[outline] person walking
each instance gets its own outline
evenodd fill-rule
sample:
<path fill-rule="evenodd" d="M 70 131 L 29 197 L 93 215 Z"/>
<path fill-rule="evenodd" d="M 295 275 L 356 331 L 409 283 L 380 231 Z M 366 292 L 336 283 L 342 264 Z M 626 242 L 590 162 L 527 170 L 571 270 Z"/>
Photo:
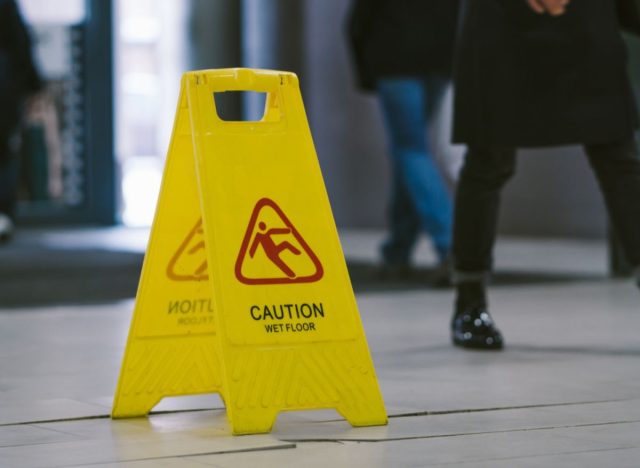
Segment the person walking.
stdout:
<path fill-rule="evenodd" d="M 19 143 L 19 129 L 23 105 L 26 98 L 40 89 L 42 84 L 33 62 L 29 36 L 15 0 L 0 0 L 0 243 L 7 241 L 13 235 L 16 197 L 18 182 L 18 168 L 17 155 Z"/>
<path fill-rule="evenodd" d="M 455 302 L 451 328 L 453 344 L 466 348 L 497 349 L 504 347 L 503 336 L 491 318 L 486 295 L 487 279 L 492 268 L 492 257 L 502 187 L 516 170 L 516 148 L 579 144 L 583 146 L 600 185 L 610 217 L 640 283 L 640 158 L 634 132 L 638 125 L 638 116 L 628 74 L 625 46 L 619 30 L 621 26 L 640 34 L 640 16 L 635 0 L 467 0 L 463 3 L 454 77 L 454 141 L 467 144 L 468 149 L 457 189 L 453 239 Z"/>
<path fill-rule="evenodd" d="M 452 202 L 448 187 L 437 165 L 427 130 L 450 78 L 459 0 L 354 0 L 348 19 L 348 33 L 359 86 L 365 91 L 378 93 L 389 141 L 392 182 L 389 210 L 389 234 L 381 249 L 383 261 L 382 272 L 384 277 L 401 278 L 409 275 L 412 252 L 420 232 L 428 233 L 440 263 L 434 281 L 436 285 L 448 284 L 452 229 Z"/>

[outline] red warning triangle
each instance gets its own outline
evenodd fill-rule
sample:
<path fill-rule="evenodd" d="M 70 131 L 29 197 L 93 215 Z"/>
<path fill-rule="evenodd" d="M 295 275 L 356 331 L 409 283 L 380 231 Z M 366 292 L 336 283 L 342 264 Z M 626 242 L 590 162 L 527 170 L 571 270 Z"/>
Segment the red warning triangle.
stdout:
<path fill-rule="evenodd" d="M 251 285 L 272 284 L 308 283 L 320 280 L 323 275 L 323 268 L 318 258 L 279 206 L 272 200 L 268 198 L 262 198 L 257 202 L 250 219 L 235 265 L 235 275 L 240 282 Z"/>
<path fill-rule="evenodd" d="M 167 267 L 166 272 L 168 278 L 174 281 L 203 281 L 208 279 L 208 273 L 205 246 L 205 240 L 201 217 L 182 242 L 172 257 Z"/>

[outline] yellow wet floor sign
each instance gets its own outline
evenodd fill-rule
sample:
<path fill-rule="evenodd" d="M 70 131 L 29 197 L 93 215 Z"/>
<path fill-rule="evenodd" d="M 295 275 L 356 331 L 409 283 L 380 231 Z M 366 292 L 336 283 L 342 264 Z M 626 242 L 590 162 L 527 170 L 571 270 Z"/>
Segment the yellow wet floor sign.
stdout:
<path fill-rule="evenodd" d="M 233 434 L 269 432 L 279 411 L 334 408 L 354 426 L 386 424 L 387 418 L 305 115 L 297 78 L 293 73 L 244 69 L 187 72 L 183 77 L 174 130 L 166 164 L 159 202 L 141 277 L 136 303 L 113 409 L 113 417 L 143 416 L 165 396 L 218 392 L 223 397 Z M 265 113 L 260 121 L 223 121 L 217 114 L 213 94 L 228 91 L 254 91 L 266 93 Z"/>

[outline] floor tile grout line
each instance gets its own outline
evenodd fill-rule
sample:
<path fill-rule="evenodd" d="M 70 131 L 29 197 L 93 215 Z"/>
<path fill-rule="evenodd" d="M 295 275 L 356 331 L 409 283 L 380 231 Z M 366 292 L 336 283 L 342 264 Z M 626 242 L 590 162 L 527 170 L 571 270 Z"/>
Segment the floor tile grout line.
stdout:
<path fill-rule="evenodd" d="M 281 450 L 289 450 L 298 448 L 296 443 L 289 442 L 285 444 L 277 446 L 256 447 L 243 449 L 214 451 L 189 454 L 169 455 L 157 457 L 134 458 L 130 459 L 122 459 L 115 461 L 85 463 L 61 466 L 60 468 L 64 468 L 78 466 L 97 466 L 118 463 L 129 463 L 177 458 L 182 458 L 201 457 L 213 455 L 220 455 L 244 453 Z"/>
<path fill-rule="evenodd" d="M 48 424 L 64 422 L 84 421 L 102 419 L 111 419 L 111 414 L 101 414 L 99 415 L 82 416 L 69 418 L 63 418 L 44 420 L 25 421 L 9 423 L 0 423 L 0 427 L 4 427 L 25 425 Z M 170 410 L 153 412 L 148 415 L 144 416 L 128 418 L 119 418 L 115 420 L 123 421 L 144 418 L 150 416 L 173 414 L 191 413 L 194 412 L 217 411 L 224 410 L 224 408 L 201 408 L 197 409 L 175 410 Z"/>
<path fill-rule="evenodd" d="M 269 451 L 284 450 L 297 449 L 297 443 L 293 442 L 288 442 L 287 444 L 278 446 L 259 447 L 255 447 L 243 449 L 239 449 L 231 451 L 217 452 L 209 453 L 191 454 L 179 455 L 175 458 L 183 458 L 200 457 L 210 455 L 221 454 L 244 453 L 258 452 Z"/>
<path fill-rule="evenodd" d="M 548 408 L 568 406 L 575 406 L 632 401 L 637 400 L 634 398 L 629 399 L 621 399 L 599 400 L 579 402 L 570 402 L 513 406 L 482 408 L 470 408 L 454 410 L 416 411 L 418 412 L 391 414 L 387 415 L 389 419 L 410 417 L 433 416 L 501 411 L 506 411 L 526 409 Z M 47 424 L 101 419 L 110 419 L 110 414 L 83 416 L 71 418 L 64 418 L 45 420 L 38 420 L 8 423 L 0 423 L 0 427 L 5 427 L 25 425 Z M 199 408 L 197 409 L 175 410 L 158 411 L 150 413 L 148 416 L 140 416 L 140 418 L 144 417 L 169 414 L 174 414 L 211 411 L 224 411 L 226 408 Z M 318 421 L 318 423 L 329 423 L 346 421 L 342 418 Z M 136 419 L 138 418 L 121 418 L 118 420 Z"/>
<path fill-rule="evenodd" d="M 613 447 L 607 448 L 572 451 L 559 452 L 548 454 L 531 454 L 519 456 L 507 457 L 484 458 L 472 461 L 472 463 L 481 462 L 479 463 L 488 462 L 516 460 L 554 456 L 553 457 L 561 456 L 585 454 L 616 451 L 623 450 L 633 450 L 638 449 L 638 447 L 630 446 L 622 446 L 618 447 Z M 446 462 L 444 463 L 437 463 L 434 465 L 425 465 L 428 466 L 443 466 L 452 465 L 459 466 L 460 462 Z"/>
<path fill-rule="evenodd" d="M 549 426 L 499 430 L 495 431 L 485 431 L 432 435 L 383 438 L 379 439 L 336 438 L 320 438 L 298 439 L 286 439 L 288 438 L 278 439 L 284 442 L 307 443 L 330 442 L 347 442 L 372 443 L 402 441 L 426 439 L 449 438 L 482 435 L 511 433 L 550 430 L 591 427 L 607 426 L 611 425 L 640 423 L 640 419 L 636 420 L 612 421 L 606 422 L 569 425 Z"/>
<path fill-rule="evenodd" d="M 570 406 L 590 405 L 597 404 L 631 401 L 635 400 L 635 398 L 630 399 L 621 399 L 599 400 L 579 402 L 570 402 L 526 405 L 483 408 L 475 408 L 451 410 L 441 410 L 405 413 L 394 414 L 387 417 L 392 418 L 400 418 L 409 417 L 430 416 L 455 414 L 476 413 L 498 411 L 508 411 L 513 410 L 547 408 Z"/>
<path fill-rule="evenodd" d="M 88 416 L 65 418 L 42 420 L 24 421 L 8 423 L 0 423 L 0 427 L 22 426 L 26 425 L 49 424 L 65 422 L 84 421 L 103 419 L 108 419 L 111 415 L 92 415 Z"/>
<path fill-rule="evenodd" d="M 446 415 L 461 414 L 477 413 L 497 411 L 506 411 L 526 409 L 537 409 L 570 406 L 574 406 L 633 401 L 637 398 L 631 398 L 629 399 L 619 399 L 599 400 L 579 402 L 569 402 L 513 406 L 480 408 L 471 408 L 451 410 L 439 410 L 429 411 L 429 410 L 406 413 L 389 414 L 388 419 L 411 417 L 434 416 Z M 329 419 L 321 422 L 340 422 L 345 421 L 344 419 Z"/>
<path fill-rule="evenodd" d="M 43 426 L 38 423 L 36 423 L 28 425 L 28 427 L 32 427 L 52 432 L 59 434 L 62 434 L 75 437 L 80 440 L 86 440 L 88 439 L 84 437 L 77 434 L 77 433 L 61 430 L 57 428 Z"/>
<path fill-rule="evenodd" d="M 84 441 L 89 439 L 79 437 L 81 436 L 76 436 L 78 440 L 66 440 L 62 441 L 58 440 L 41 442 L 34 442 L 22 443 L 7 445 L 0 445 L 0 451 L 10 448 L 23 447 L 37 447 L 56 444 L 65 443 Z M 61 434 L 72 435 L 74 434 L 59 432 Z"/>

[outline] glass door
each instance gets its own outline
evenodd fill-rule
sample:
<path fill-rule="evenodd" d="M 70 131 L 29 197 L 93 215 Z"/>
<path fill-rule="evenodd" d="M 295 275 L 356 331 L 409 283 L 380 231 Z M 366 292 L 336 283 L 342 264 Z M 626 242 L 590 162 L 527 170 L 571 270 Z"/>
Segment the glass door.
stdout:
<path fill-rule="evenodd" d="M 31 33 L 35 60 L 44 82 L 44 89 L 28 108 L 22 132 L 21 160 L 21 179 L 18 208 L 18 221 L 23 224 L 75 223 L 84 224 L 112 224 L 116 222 L 115 183 L 115 164 L 113 152 L 113 118 L 111 22 L 111 1 L 105 0 L 19 0 L 18 4 Z"/>

